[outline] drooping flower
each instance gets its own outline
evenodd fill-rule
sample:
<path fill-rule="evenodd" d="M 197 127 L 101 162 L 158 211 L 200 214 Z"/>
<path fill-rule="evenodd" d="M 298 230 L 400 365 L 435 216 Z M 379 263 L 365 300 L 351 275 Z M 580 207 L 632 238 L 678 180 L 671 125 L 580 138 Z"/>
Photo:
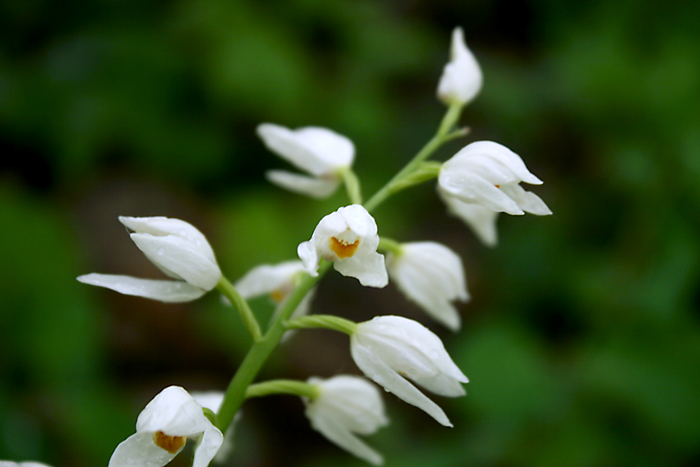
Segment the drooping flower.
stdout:
<path fill-rule="evenodd" d="M 334 268 L 343 275 L 357 278 L 362 285 L 381 288 L 387 285 L 388 277 L 385 265 L 384 256 L 376 251 L 379 241 L 376 222 L 366 209 L 360 205 L 353 204 L 348 206 L 342 207 L 322 219 L 314 230 L 311 240 L 301 243 L 298 247 L 297 252 L 307 271 L 313 276 L 317 275 L 320 258 L 324 258 L 334 263 Z"/>
<path fill-rule="evenodd" d="M 226 431 L 223 442 L 213 459 L 213 463 L 225 463 L 230 459 L 234 449 L 234 444 L 233 439 L 235 426 L 240 419 L 242 412 L 239 410 L 234 417 L 232 422 Z M 224 393 L 220 391 L 208 391 L 206 392 L 192 392 L 191 395 L 199 405 L 210 410 L 214 413 L 218 413 L 220 407 L 224 398 Z"/>
<path fill-rule="evenodd" d="M 28 461 L 26 462 L 22 462 L 18 463 L 10 461 L 0 461 L 0 467 L 51 467 L 46 464 L 35 462 Z"/>
<path fill-rule="evenodd" d="M 522 182 L 538 185 L 544 183 L 529 171 L 520 157 L 505 146 L 489 141 L 479 141 L 467 145 L 442 165 L 438 179 L 442 197 L 453 197 L 463 202 L 477 204 L 497 212 L 504 212 L 514 215 L 522 215 L 525 211 L 538 215 L 548 215 L 552 212 L 535 193 L 525 191 L 518 183 Z"/>
<path fill-rule="evenodd" d="M 457 331 L 460 327 L 461 321 L 459 312 L 451 302 L 455 300 L 468 301 L 470 297 L 467 290 L 464 270 L 461 258 L 453 251 L 440 243 L 432 242 L 413 242 L 400 244 L 400 253 L 390 253 L 387 258 L 387 267 L 389 275 L 403 293 L 422 308 L 433 318 L 453 331 Z"/>
<path fill-rule="evenodd" d="M 351 355 L 356 364 L 365 375 L 406 402 L 423 410 L 444 426 L 453 426 L 441 408 L 421 392 L 405 378 L 409 378 L 417 384 L 436 394 L 449 397 L 455 397 L 466 395 L 461 383 L 467 383 L 468 379 L 450 358 L 441 340 L 433 333 L 418 322 L 398 316 L 378 316 L 369 321 L 358 323 L 351 337 Z"/>
<path fill-rule="evenodd" d="M 283 126 L 264 122 L 257 127 L 257 133 L 268 149 L 274 152 L 311 176 L 304 175 L 281 170 L 272 170 L 265 173 L 268 180 L 281 187 L 294 192 L 317 198 L 324 198 L 329 196 L 339 187 L 341 180 L 339 173 L 353 165 L 355 149 L 351 140 L 329 129 L 311 126 L 292 130 Z"/>
<path fill-rule="evenodd" d="M 136 245 L 147 257 L 155 265 L 167 275 L 176 280 L 158 280 L 138 278 L 122 275 L 101 274 L 93 273 L 80 276 L 76 279 L 87 284 L 108 288 L 123 294 L 143 297 L 166 302 L 184 302 L 197 299 L 215 287 L 221 277 L 221 272 L 215 258 L 213 250 L 202 233 L 189 223 L 178 219 L 162 217 L 128 217 L 120 216 L 118 221 L 134 232 L 129 235 Z"/>
<path fill-rule="evenodd" d="M 465 105 L 471 101 L 477 95 L 481 88 L 483 79 L 482 72 L 478 63 L 474 56 L 467 46 L 464 40 L 464 36 L 462 28 L 458 27 L 453 30 L 452 36 L 450 60 L 445 67 L 439 82 L 437 92 L 439 99 L 448 105 L 456 103 Z"/>
<path fill-rule="evenodd" d="M 319 390 L 318 396 L 310 400 L 305 398 L 306 408 L 305 414 L 309 419 L 313 428 L 329 440 L 357 457 L 375 465 L 382 465 L 383 457 L 354 434 L 369 435 L 374 433 L 380 428 L 388 424 L 388 420 L 385 414 L 383 402 L 378 389 L 364 378 L 347 375 L 340 375 L 327 379 L 313 377 L 308 379 L 307 383 L 317 386 Z"/>
<path fill-rule="evenodd" d="M 193 467 L 206 467 L 212 460 L 223 443 L 223 435 L 204 414 L 202 407 L 187 391 L 177 386 L 171 386 L 164 389 L 150 401 L 138 416 L 135 433 L 117 446 L 109 462 L 109 467 L 162 467 L 169 463 L 184 447 L 188 438 L 196 440 L 197 444 L 194 454 Z"/>
<path fill-rule="evenodd" d="M 273 265 L 264 264 L 256 267 L 247 272 L 243 277 L 236 282 L 235 287 L 243 298 L 248 299 L 267 294 L 277 306 L 276 313 L 280 310 L 294 289 L 299 280 L 308 273 L 300 260 L 292 260 Z M 303 298 L 289 319 L 294 319 L 308 314 L 315 291 L 315 287 Z M 288 335 L 294 331 L 287 331 Z"/>

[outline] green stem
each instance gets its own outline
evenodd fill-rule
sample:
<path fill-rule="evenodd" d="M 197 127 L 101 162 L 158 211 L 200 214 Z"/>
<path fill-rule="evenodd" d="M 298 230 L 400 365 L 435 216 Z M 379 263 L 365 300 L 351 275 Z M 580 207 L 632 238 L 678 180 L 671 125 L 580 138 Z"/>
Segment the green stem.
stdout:
<path fill-rule="evenodd" d="M 466 129 L 451 131 L 459 118 L 463 106 L 460 104 L 453 104 L 448 109 L 442 120 L 437 132 L 416 155 L 413 159 L 406 164 L 394 177 L 367 201 L 364 206 L 368 211 L 372 211 L 396 191 L 396 188 L 400 186 L 402 179 L 413 172 L 423 161 L 429 157 L 441 146 L 445 143 L 451 140 L 466 134 L 468 130 Z"/>
<path fill-rule="evenodd" d="M 311 328 L 320 328 L 333 330 L 345 333 L 349 335 L 353 334 L 357 326 L 355 322 L 335 316 L 329 315 L 311 315 L 305 316 L 286 322 L 285 325 L 288 329 Z"/>
<path fill-rule="evenodd" d="M 260 327 L 248 303 L 228 280 L 222 275 L 217 285 L 217 289 L 230 300 L 232 304 L 238 311 L 247 329 L 255 342 L 259 341 L 262 337 Z"/>
<path fill-rule="evenodd" d="M 362 204 L 362 199 L 360 181 L 356 174 L 351 168 L 347 167 L 340 171 L 340 175 L 345 185 L 348 196 L 350 200 L 351 204 Z"/>
<path fill-rule="evenodd" d="M 300 302 L 327 271 L 331 263 L 322 260 L 317 277 L 306 276 L 297 286 L 281 308 L 279 313 L 270 325 L 264 336 L 253 344 L 236 372 L 227 389 L 221 406 L 217 414 L 217 426 L 223 433 L 228 428 L 246 396 L 246 391 L 253 381 L 264 363 L 278 344 L 286 329 L 284 322 L 288 320 Z"/>
<path fill-rule="evenodd" d="M 245 398 L 259 397 L 277 394 L 290 394 L 311 399 L 318 397 L 319 391 L 317 386 L 300 381 L 284 379 L 277 379 L 250 385 L 246 390 Z"/>
<path fill-rule="evenodd" d="M 382 236 L 379 242 L 378 249 L 380 250 L 389 252 L 397 256 L 401 255 L 403 251 L 403 248 L 401 243 L 393 239 Z"/>

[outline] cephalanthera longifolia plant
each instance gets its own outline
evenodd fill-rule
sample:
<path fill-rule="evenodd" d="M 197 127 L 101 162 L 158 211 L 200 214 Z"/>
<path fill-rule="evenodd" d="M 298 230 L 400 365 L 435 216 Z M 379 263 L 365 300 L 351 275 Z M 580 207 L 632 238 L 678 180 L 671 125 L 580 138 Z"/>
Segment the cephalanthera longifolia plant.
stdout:
<path fill-rule="evenodd" d="M 109 288 L 117 292 L 167 302 L 193 301 L 216 288 L 238 312 L 254 342 L 223 393 L 190 393 L 178 386 L 167 387 L 154 397 L 138 416 L 135 433 L 117 446 L 109 462 L 109 467 L 164 466 L 181 451 L 188 438 L 196 441 L 192 466 L 205 467 L 213 461 L 235 457 L 231 442 L 233 423 L 242 404 L 248 398 L 284 393 L 302 397 L 311 426 L 332 442 L 361 459 L 375 465 L 383 464 L 382 456 L 357 436 L 372 434 L 388 423 L 378 385 L 410 404 L 420 408 L 444 426 L 453 426 L 445 412 L 416 386 L 445 397 L 463 396 L 468 379 L 451 359 L 439 337 L 418 322 L 399 316 L 380 316 L 358 323 L 335 316 L 308 314 L 317 282 L 332 267 L 342 275 L 357 279 L 363 286 L 381 288 L 393 280 L 402 292 L 438 322 L 453 331 L 460 330 L 460 316 L 452 302 L 470 300 L 461 258 L 446 246 L 432 241 L 403 242 L 380 236 L 372 211 L 399 191 L 437 178 L 437 190 L 450 212 L 468 224 L 482 242 L 492 247 L 497 242 L 496 223 L 498 213 L 547 215 L 552 213 L 538 196 L 525 190 L 519 183 L 542 184 L 514 151 L 492 141 L 471 142 L 444 163 L 428 160 L 445 143 L 467 135 L 467 129 L 456 126 L 463 108 L 479 93 L 483 81 L 480 67 L 465 43 L 461 28 L 453 30 L 450 58 L 438 83 L 437 96 L 448 107 L 435 135 L 386 185 L 366 201 L 361 197 L 360 180 L 352 168 L 356 150 L 351 140 L 323 127 L 306 127 L 294 130 L 272 123 L 261 124 L 256 131 L 266 147 L 304 172 L 269 171 L 266 178 L 282 188 L 316 198 L 328 197 L 344 184 L 350 203 L 320 219 L 309 239 L 298 246 L 296 259 L 255 267 L 235 283 L 228 280 L 219 267 L 212 247 L 200 231 L 185 221 L 163 217 L 119 217 L 137 247 L 171 279 L 155 280 L 116 275 L 88 274 L 77 278 L 83 283 Z M 365 376 L 338 375 L 327 378 L 311 377 L 305 381 L 285 380 L 255 381 L 261 367 L 289 329 L 324 328 L 348 334 L 351 357 Z M 269 326 L 262 328 L 247 299 L 270 294 L 278 305 Z M 19 464 L 0 462 L 1 467 Z"/>

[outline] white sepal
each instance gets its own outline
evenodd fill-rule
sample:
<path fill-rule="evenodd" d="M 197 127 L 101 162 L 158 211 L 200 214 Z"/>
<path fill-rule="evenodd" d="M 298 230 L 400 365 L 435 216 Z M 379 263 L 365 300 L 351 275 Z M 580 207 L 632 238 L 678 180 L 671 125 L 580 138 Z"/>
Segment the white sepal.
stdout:
<path fill-rule="evenodd" d="M 438 187 L 438 192 L 441 198 L 446 205 L 449 213 L 457 217 L 470 227 L 479 240 L 488 247 L 495 247 L 498 242 L 498 234 L 496 224 L 499 212 L 487 208 L 479 204 L 467 203 L 451 195 Z"/>
<path fill-rule="evenodd" d="M 94 273 L 79 276 L 77 280 L 86 284 L 107 288 L 123 294 L 142 297 L 160 301 L 174 303 L 191 301 L 197 299 L 206 293 L 206 291 L 182 281 L 162 280 L 146 279 L 123 275 L 113 275 Z"/>

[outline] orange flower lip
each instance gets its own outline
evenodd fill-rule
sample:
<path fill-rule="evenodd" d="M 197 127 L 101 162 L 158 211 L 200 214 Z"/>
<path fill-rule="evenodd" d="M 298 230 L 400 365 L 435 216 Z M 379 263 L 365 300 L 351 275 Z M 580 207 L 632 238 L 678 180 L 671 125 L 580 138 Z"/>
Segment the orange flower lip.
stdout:
<path fill-rule="evenodd" d="M 329 237 L 329 248 L 341 259 L 352 257 L 355 253 L 359 246 L 360 242 L 359 237 L 355 242 L 351 243 L 338 239 L 334 237 Z"/>
<path fill-rule="evenodd" d="M 153 440 L 156 445 L 161 448 L 172 454 L 178 453 L 181 448 L 185 445 L 186 441 L 186 437 L 182 436 L 169 436 L 161 431 L 158 431 L 153 434 Z"/>

